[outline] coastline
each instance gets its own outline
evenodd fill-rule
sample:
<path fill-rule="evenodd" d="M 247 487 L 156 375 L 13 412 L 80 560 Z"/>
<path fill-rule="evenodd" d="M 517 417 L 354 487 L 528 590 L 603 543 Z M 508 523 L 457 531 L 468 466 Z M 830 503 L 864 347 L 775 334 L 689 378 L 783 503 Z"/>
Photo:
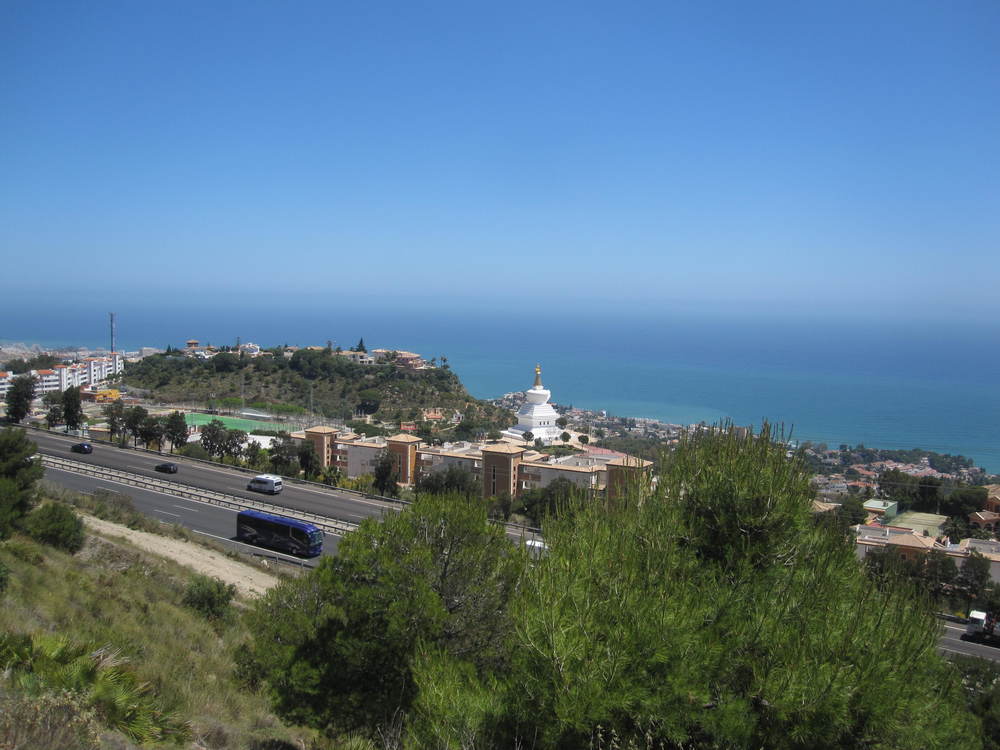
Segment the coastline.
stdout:
<path fill-rule="evenodd" d="M 903 366 L 899 375 L 882 363 L 875 373 L 870 354 L 861 360 L 857 372 L 845 367 L 813 373 L 804 354 L 788 369 L 781 359 L 764 364 L 737 350 L 726 367 L 713 362 L 701 351 L 667 351 L 661 343 L 623 353 L 624 344 L 634 340 L 624 338 L 609 352 L 598 352 L 574 341 L 561 339 L 557 332 L 527 334 L 517 350 L 484 351 L 482 333 L 472 339 L 459 329 L 449 329 L 445 337 L 429 346 L 426 342 L 433 332 L 421 331 L 406 348 L 427 353 L 446 351 L 452 368 L 470 393 L 484 401 L 527 385 L 537 352 L 554 401 L 612 415 L 670 425 L 730 420 L 739 425 L 759 425 L 765 416 L 775 426 L 783 425 L 793 440 L 872 446 L 887 449 L 923 448 L 937 453 L 967 456 L 990 472 L 1000 472 L 1000 435 L 993 426 L 1000 422 L 1000 393 L 992 384 L 992 370 L 1000 367 L 1000 356 L 986 368 L 964 369 L 959 374 L 967 380 L 937 379 L 938 366 L 918 371 Z M 59 346 L 63 351 L 106 351 L 108 346 Z M 381 346 L 388 336 L 368 336 L 370 325 L 356 327 L 366 333 L 365 340 Z M 403 343 L 410 341 L 410 332 L 404 328 L 388 340 Z M 703 342 L 700 346 L 718 359 L 727 359 L 723 355 Z M 46 336 L 24 346 L 51 349 L 41 343 L 53 337 Z M 720 350 L 733 345 L 731 340 L 715 341 Z M 4 350 L 18 342 L 9 339 L 0 342 Z M 156 343 L 158 327 L 144 343 Z M 123 348 L 134 348 L 136 342 L 131 335 Z M 310 337 L 303 334 L 288 338 L 308 342 Z M 274 336 L 253 338 L 267 342 Z"/>

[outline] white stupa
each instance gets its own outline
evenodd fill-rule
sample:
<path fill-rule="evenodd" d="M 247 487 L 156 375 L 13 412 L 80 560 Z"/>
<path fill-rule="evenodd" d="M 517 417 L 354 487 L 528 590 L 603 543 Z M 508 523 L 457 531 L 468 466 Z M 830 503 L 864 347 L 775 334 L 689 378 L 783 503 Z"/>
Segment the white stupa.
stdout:
<path fill-rule="evenodd" d="M 548 402 L 551 396 L 551 392 L 543 387 L 541 379 L 541 367 L 536 364 L 535 373 L 535 379 L 533 387 L 525 391 L 526 401 L 517 413 L 518 421 L 516 425 L 510 428 L 503 433 L 505 437 L 523 440 L 525 433 L 529 432 L 533 435 L 533 439 L 541 439 L 545 445 L 557 441 L 562 430 L 555 422 L 560 416 Z"/>

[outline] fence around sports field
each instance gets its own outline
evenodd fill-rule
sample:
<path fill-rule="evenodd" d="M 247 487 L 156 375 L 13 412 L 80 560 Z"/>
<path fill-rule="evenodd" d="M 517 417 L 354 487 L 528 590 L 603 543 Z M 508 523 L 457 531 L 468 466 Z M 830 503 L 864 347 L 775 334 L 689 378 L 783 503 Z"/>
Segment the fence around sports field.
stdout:
<path fill-rule="evenodd" d="M 227 429 L 236 429 L 251 433 L 259 430 L 276 431 L 294 431 L 295 427 L 287 422 L 272 422 L 235 417 L 192 412 L 184 414 L 187 425 L 200 427 L 207 424 L 213 420 L 220 420 Z"/>

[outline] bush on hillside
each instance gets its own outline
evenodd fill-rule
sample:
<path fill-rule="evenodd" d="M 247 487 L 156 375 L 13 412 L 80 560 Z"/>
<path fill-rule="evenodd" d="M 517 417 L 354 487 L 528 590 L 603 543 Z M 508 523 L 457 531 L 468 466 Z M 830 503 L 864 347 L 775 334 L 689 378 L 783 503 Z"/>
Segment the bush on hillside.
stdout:
<path fill-rule="evenodd" d="M 25 524 L 26 531 L 34 540 L 74 553 L 82 548 L 84 540 L 83 524 L 72 508 L 66 505 L 51 502 L 37 508 L 28 515 Z"/>
<path fill-rule="evenodd" d="M 182 603 L 210 620 L 222 619 L 229 613 L 231 602 L 235 594 L 235 586 L 210 577 L 198 575 L 194 577 L 188 585 L 183 597 Z"/>
<path fill-rule="evenodd" d="M 8 694 L 0 691 L 0 747 L 28 750 L 42 750 L 52 748 L 63 750 L 97 750 L 100 746 L 98 740 L 99 728 L 94 718 L 93 710 L 86 706 L 79 695 L 67 691 L 38 695 Z"/>
<path fill-rule="evenodd" d="M 2 563 L 0 563 L 0 597 L 4 594 L 8 586 L 10 574 L 9 569 Z"/>
<path fill-rule="evenodd" d="M 0 661 L 5 667 L 5 674 L 11 685 L 26 692 L 65 690 L 79 698 L 79 710 L 86 709 L 89 716 L 109 729 L 117 731 L 140 743 L 146 743 L 170 740 L 182 741 L 190 735 L 187 722 L 180 720 L 166 706 L 152 683 L 140 679 L 118 650 L 108 645 L 99 647 L 93 642 L 76 641 L 62 634 L 34 634 L 3 632 L 0 636 Z M 37 747 L 63 748 L 77 746 L 54 743 Z M 15 743 L 11 745 L 0 744 L 2 748 L 35 746 Z"/>
<path fill-rule="evenodd" d="M 44 559 L 39 547 L 35 543 L 22 536 L 4 541 L 0 546 L 0 550 L 7 553 L 16 559 L 31 565 L 41 565 Z"/>

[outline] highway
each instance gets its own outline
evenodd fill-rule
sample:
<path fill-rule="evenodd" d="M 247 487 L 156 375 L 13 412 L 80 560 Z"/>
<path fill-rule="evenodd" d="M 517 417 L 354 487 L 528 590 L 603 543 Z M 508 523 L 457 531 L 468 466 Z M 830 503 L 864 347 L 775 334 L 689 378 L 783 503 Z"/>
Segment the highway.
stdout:
<path fill-rule="evenodd" d="M 81 442 L 80 438 L 27 429 L 27 437 L 37 444 L 40 453 L 170 481 L 178 484 L 225 493 L 248 499 L 267 502 L 287 508 L 316 514 L 355 524 L 369 517 L 381 518 L 384 513 L 398 510 L 399 505 L 337 490 L 311 486 L 286 480 L 283 492 L 275 497 L 247 491 L 246 486 L 253 474 L 214 464 L 206 464 L 176 456 L 124 449 L 94 442 L 92 455 L 73 453 L 70 449 L 72 445 Z M 164 474 L 153 471 L 155 465 L 168 461 L 176 463 L 179 469 L 177 474 Z"/>
<path fill-rule="evenodd" d="M 939 643 L 939 649 L 947 656 L 958 654 L 978 657 L 1000 663 L 1000 648 L 971 641 L 960 640 L 965 631 L 965 624 L 942 621 L 943 633 Z"/>
<path fill-rule="evenodd" d="M 130 496 L 137 511 L 165 524 L 178 524 L 239 552 L 262 555 L 270 558 L 275 556 L 298 565 L 314 566 L 315 562 L 298 558 L 271 550 L 263 549 L 235 541 L 236 511 L 125 484 L 47 467 L 44 480 L 70 490 L 90 495 L 102 489 Z M 339 537 L 328 532 L 324 536 L 323 555 L 335 555 L 339 544 Z"/>

